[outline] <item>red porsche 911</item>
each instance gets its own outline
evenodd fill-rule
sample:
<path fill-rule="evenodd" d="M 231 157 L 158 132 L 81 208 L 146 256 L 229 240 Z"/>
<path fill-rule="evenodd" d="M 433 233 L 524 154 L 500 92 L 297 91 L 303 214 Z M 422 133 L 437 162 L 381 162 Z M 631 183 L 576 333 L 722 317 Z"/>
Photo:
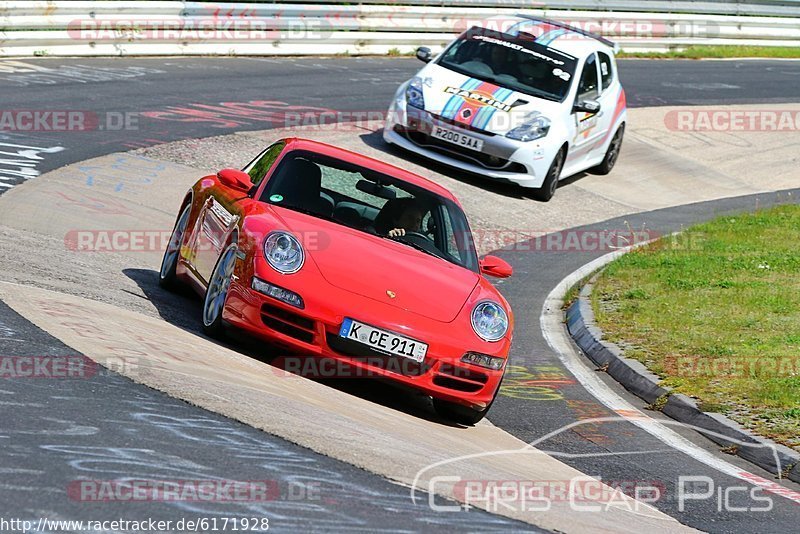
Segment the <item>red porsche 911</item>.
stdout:
<path fill-rule="evenodd" d="M 513 317 L 508 303 L 483 275 L 510 277 L 512 267 L 494 255 L 478 259 L 466 217 L 454 196 L 441 186 L 405 170 L 353 152 L 309 140 L 289 138 L 269 146 L 242 170 L 227 169 L 201 179 L 186 193 L 161 266 L 160 284 L 170 290 L 180 283 L 187 284 L 203 297 L 202 320 L 205 333 L 220 338 L 227 327 L 242 330 L 282 349 L 345 365 L 419 390 L 432 397 L 436 411 L 444 418 L 471 425 L 483 418 L 499 391 L 512 338 Z"/>

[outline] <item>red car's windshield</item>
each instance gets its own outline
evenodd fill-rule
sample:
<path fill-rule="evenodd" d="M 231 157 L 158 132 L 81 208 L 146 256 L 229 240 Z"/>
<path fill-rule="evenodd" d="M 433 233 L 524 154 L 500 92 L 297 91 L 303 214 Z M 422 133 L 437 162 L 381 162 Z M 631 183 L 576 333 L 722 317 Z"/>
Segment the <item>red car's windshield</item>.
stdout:
<path fill-rule="evenodd" d="M 428 190 L 387 175 L 348 162 L 307 151 L 297 150 L 285 155 L 267 184 L 260 200 L 267 203 L 306 213 L 375 235 L 391 238 L 424 252 L 477 272 L 478 262 L 472 237 L 464 213 L 455 203 Z"/>

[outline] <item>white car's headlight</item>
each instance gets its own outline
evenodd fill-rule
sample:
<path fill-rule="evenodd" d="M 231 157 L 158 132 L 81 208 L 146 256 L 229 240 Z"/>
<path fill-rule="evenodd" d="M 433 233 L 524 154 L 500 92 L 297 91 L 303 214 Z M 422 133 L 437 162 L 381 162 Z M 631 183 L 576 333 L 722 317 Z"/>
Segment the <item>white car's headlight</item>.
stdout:
<path fill-rule="evenodd" d="M 492 301 L 482 301 L 476 305 L 471 314 L 471 322 L 474 330 L 478 336 L 487 341 L 494 342 L 503 338 L 508 330 L 508 317 L 504 309 L 498 304 Z"/>
<path fill-rule="evenodd" d="M 291 274 L 300 270 L 304 262 L 304 251 L 299 241 L 292 235 L 286 232 L 280 231 L 274 231 L 267 236 L 264 242 L 264 254 L 267 261 L 275 270 L 283 274 Z"/>
<path fill-rule="evenodd" d="M 550 129 L 551 121 L 542 115 L 537 114 L 526 120 L 526 123 L 513 129 L 505 134 L 508 138 L 525 142 L 542 138 L 546 136 Z"/>
<path fill-rule="evenodd" d="M 423 92 L 423 84 L 421 78 L 413 78 L 409 83 L 406 89 L 406 100 L 407 104 L 420 109 L 425 109 L 425 106 Z"/>

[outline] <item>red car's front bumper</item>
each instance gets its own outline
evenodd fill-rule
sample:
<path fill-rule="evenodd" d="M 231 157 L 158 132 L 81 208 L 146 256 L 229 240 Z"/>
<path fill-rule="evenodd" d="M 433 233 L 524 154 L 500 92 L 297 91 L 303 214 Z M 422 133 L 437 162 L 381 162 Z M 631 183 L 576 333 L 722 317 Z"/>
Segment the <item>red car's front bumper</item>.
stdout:
<path fill-rule="evenodd" d="M 431 396 L 481 410 L 487 407 L 494 397 L 503 375 L 503 370 L 496 371 L 461 362 L 461 357 L 467 352 L 472 351 L 506 358 L 510 347 L 509 337 L 494 343 L 485 342 L 474 334 L 469 323 L 460 316 L 452 323 L 442 323 L 414 314 L 413 325 L 408 325 L 410 312 L 330 286 L 323 297 L 300 293 L 306 306 L 301 310 L 260 293 L 239 282 L 232 282 L 222 319 L 233 326 L 295 353 L 334 360 L 343 365 L 311 366 L 302 363 L 283 365 L 288 370 L 296 369 L 311 377 L 382 377 L 418 389 Z M 339 331 L 345 316 L 376 327 L 400 333 L 428 344 L 427 354 L 423 362 L 383 354 L 357 342 L 340 338 Z"/>

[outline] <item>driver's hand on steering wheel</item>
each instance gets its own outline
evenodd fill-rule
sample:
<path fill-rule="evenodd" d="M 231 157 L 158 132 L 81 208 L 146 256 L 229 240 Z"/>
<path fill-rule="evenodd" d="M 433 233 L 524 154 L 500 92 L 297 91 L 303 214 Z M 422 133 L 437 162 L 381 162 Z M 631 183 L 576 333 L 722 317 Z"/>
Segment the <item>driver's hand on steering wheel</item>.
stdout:
<path fill-rule="evenodd" d="M 394 228 L 388 232 L 388 237 L 392 238 L 405 236 L 406 230 L 403 228 Z"/>

